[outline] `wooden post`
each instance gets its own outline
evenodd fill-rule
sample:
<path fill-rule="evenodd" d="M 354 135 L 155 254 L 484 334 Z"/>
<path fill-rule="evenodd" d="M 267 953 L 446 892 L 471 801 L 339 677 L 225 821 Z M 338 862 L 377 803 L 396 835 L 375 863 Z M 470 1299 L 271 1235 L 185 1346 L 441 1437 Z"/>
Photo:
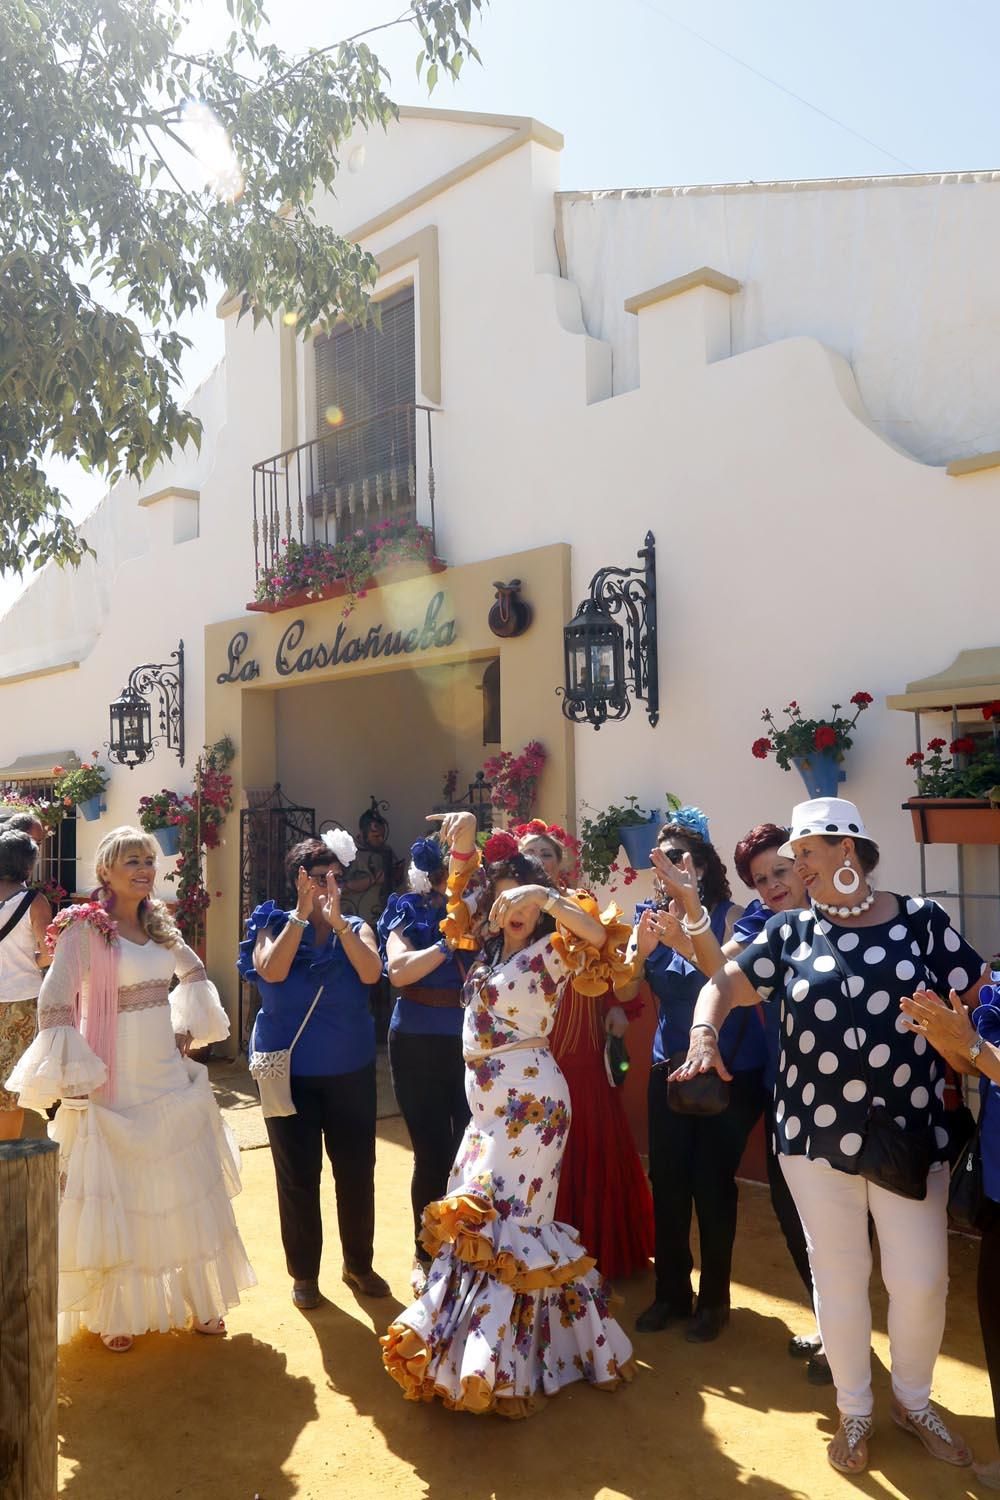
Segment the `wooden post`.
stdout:
<path fill-rule="evenodd" d="M 57 1484 L 57 1294 L 58 1146 L 49 1139 L 29 1139 L 0 1144 L 0 1500 L 55 1500 Z"/>

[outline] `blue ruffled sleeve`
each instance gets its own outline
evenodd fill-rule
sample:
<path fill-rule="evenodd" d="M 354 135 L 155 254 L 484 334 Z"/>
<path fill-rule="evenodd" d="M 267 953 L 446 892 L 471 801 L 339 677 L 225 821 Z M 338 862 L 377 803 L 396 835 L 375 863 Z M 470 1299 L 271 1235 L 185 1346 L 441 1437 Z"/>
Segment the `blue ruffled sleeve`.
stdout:
<path fill-rule="evenodd" d="M 257 938 L 262 931 L 268 930 L 277 936 L 288 923 L 288 913 L 280 907 L 273 900 L 269 900 L 256 908 L 246 921 L 246 938 L 240 943 L 236 966 L 243 979 L 254 979 L 258 977 L 253 964 L 253 951 Z"/>

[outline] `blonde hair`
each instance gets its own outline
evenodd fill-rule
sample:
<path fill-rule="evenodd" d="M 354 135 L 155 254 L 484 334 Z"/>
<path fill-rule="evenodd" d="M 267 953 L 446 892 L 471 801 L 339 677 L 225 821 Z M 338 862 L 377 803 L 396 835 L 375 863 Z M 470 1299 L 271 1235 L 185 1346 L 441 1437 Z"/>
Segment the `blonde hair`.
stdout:
<path fill-rule="evenodd" d="M 160 852 L 158 844 L 152 836 L 137 828 L 125 825 L 112 830 L 100 841 L 95 856 L 95 867 L 102 898 L 106 901 L 109 894 L 106 877 L 109 871 L 127 855 L 137 850 L 158 857 Z M 173 946 L 183 941 L 179 928 L 162 901 L 150 896 L 142 901 L 138 910 L 138 920 L 150 939 L 157 944 Z"/>

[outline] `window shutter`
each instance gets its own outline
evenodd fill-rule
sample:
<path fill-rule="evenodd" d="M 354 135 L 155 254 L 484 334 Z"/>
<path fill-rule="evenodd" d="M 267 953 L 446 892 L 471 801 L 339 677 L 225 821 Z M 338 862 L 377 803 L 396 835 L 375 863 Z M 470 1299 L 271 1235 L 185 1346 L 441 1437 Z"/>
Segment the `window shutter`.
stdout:
<path fill-rule="evenodd" d="M 369 525 L 388 517 L 415 514 L 415 334 L 413 289 L 411 285 L 380 303 L 381 328 L 371 321 L 365 326 L 342 325 L 315 340 L 315 380 L 319 450 L 318 493 L 314 492 L 309 506 L 314 516 L 328 508 L 339 523 L 349 511 L 354 526 Z M 329 420 L 334 408 L 338 413 L 335 426 Z"/>

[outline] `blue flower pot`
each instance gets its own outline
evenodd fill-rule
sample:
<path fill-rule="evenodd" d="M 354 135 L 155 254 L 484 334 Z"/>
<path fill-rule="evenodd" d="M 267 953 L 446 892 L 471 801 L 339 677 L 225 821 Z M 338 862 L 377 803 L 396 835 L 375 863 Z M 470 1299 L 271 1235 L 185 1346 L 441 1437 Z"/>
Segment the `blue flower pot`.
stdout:
<path fill-rule="evenodd" d="M 96 821 L 105 809 L 103 794 L 99 793 L 77 804 L 77 808 L 86 821 Z"/>
<path fill-rule="evenodd" d="M 153 834 L 165 855 L 172 856 L 179 852 L 180 844 L 180 832 L 178 827 L 174 825 L 153 830 Z"/>
<path fill-rule="evenodd" d="M 653 812 L 647 822 L 642 824 L 622 825 L 618 828 L 620 842 L 626 853 L 630 865 L 637 870 L 650 869 L 649 852 L 654 840 L 656 830 L 663 821 L 659 812 Z"/>
<path fill-rule="evenodd" d="M 837 761 L 830 750 L 823 750 L 806 757 L 793 757 L 793 763 L 801 776 L 810 798 L 835 797 L 840 783 L 846 779 L 846 773 Z"/>

